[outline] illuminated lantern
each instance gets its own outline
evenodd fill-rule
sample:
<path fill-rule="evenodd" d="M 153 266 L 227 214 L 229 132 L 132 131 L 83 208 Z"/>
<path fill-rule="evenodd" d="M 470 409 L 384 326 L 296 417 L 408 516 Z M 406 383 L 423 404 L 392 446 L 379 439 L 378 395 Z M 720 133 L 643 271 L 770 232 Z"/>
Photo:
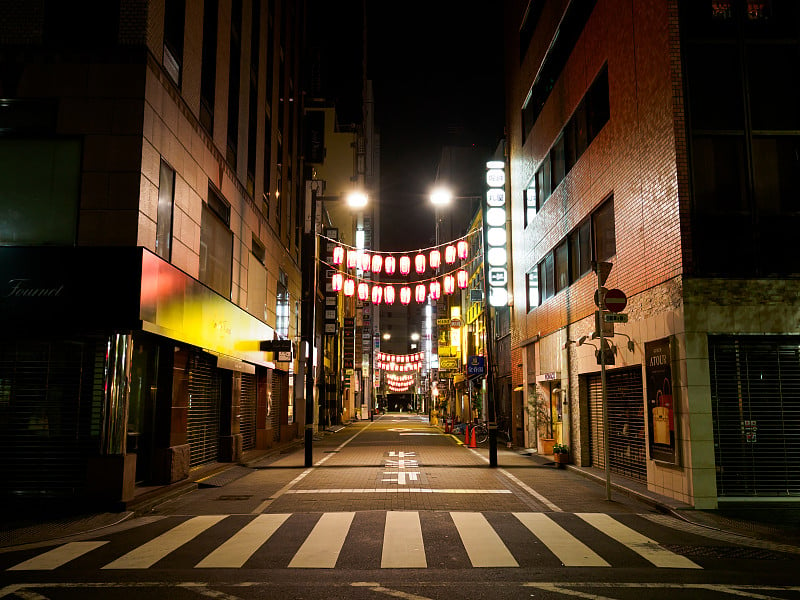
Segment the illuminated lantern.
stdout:
<path fill-rule="evenodd" d="M 360 258 L 360 265 L 362 271 L 369 271 L 371 266 L 371 257 L 369 254 L 363 253 Z"/>
<path fill-rule="evenodd" d="M 464 260 L 468 257 L 469 249 L 468 243 L 464 240 L 457 241 L 457 254 L 459 259 Z"/>
<path fill-rule="evenodd" d="M 457 251 L 456 246 L 452 245 L 448 245 L 445 249 L 445 262 L 448 264 L 452 264 L 456 261 L 457 255 Z"/>
<path fill-rule="evenodd" d="M 395 291 L 393 286 L 388 285 L 384 287 L 384 302 L 390 305 L 394 303 L 395 299 Z"/>
<path fill-rule="evenodd" d="M 381 255 L 376 254 L 372 256 L 371 269 L 373 273 L 380 273 L 382 265 L 383 259 Z"/>
<path fill-rule="evenodd" d="M 467 287 L 469 282 L 469 273 L 465 270 L 462 269 L 457 272 L 456 277 L 458 286 L 461 290 Z"/>
<path fill-rule="evenodd" d="M 380 304 L 382 299 L 383 293 L 383 288 L 378 285 L 373 287 L 371 292 L 372 298 L 372 304 Z"/>
<path fill-rule="evenodd" d="M 365 301 L 369 299 L 369 285 L 363 282 L 358 284 L 358 296 L 359 300 Z"/>
<path fill-rule="evenodd" d="M 392 256 L 388 256 L 384 261 L 384 271 L 389 275 L 394 275 L 396 268 L 396 258 Z"/>
<path fill-rule="evenodd" d="M 418 284 L 415 289 L 415 298 L 418 303 L 424 303 L 426 296 L 426 286 L 423 284 Z"/>
<path fill-rule="evenodd" d="M 352 279 L 345 279 L 343 287 L 343 292 L 345 296 L 353 296 L 355 292 L 355 281 Z"/>
<path fill-rule="evenodd" d="M 408 275 L 410 271 L 410 258 L 407 256 L 402 256 L 399 260 L 399 271 L 401 275 Z"/>
<path fill-rule="evenodd" d="M 433 281 L 430 285 L 430 295 L 433 300 L 438 300 L 441 294 L 441 284 L 437 281 Z"/>
<path fill-rule="evenodd" d="M 333 251 L 333 264 L 338 265 L 342 264 L 344 261 L 344 248 L 340 246 L 336 246 Z"/>
<path fill-rule="evenodd" d="M 429 257 L 429 262 L 431 269 L 439 269 L 441 262 L 441 254 L 439 250 L 431 250 Z"/>
<path fill-rule="evenodd" d="M 338 292 L 342 290 L 344 278 L 342 273 L 334 273 L 332 277 L 332 290 Z"/>
<path fill-rule="evenodd" d="M 403 305 L 408 305 L 411 299 L 411 288 L 408 286 L 403 286 L 400 290 L 400 300 Z"/>
<path fill-rule="evenodd" d="M 455 289 L 455 277 L 452 275 L 448 275 L 444 277 L 443 286 L 443 290 L 445 294 L 450 294 L 454 293 Z"/>
<path fill-rule="evenodd" d="M 418 254 L 415 258 L 415 264 L 416 272 L 420 274 L 424 273 L 426 266 L 426 258 L 424 254 Z"/>
<path fill-rule="evenodd" d="M 349 250 L 347 253 L 347 268 L 352 269 L 357 268 L 358 264 L 358 252 L 355 250 Z"/>

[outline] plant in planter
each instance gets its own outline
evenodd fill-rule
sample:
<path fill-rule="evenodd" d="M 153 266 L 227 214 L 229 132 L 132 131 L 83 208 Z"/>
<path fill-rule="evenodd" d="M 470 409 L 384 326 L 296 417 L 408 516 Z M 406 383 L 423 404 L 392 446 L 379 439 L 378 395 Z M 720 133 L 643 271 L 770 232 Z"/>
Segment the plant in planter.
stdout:
<path fill-rule="evenodd" d="M 554 442 L 553 429 L 553 420 L 550 402 L 544 396 L 538 386 L 536 386 L 535 396 L 529 400 L 527 410 L 528 413 L 533 419 L 538 438 L 538 452 L 541 454 L 552 454 Z"/>
<path fill-rule="evenodd" d="M 558 468 L 564 468 L 564 465 L 569 463 L 569 447 L 564 444 L 554 444 L 553 449 L 554 462 Z"/>

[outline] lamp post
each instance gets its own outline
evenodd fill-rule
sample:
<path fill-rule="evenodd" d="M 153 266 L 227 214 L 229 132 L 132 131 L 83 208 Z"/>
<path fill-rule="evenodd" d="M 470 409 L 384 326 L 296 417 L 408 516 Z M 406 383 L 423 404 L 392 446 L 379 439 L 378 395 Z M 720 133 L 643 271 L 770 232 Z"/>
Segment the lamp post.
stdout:
<path fill-rule="evenodd" d="M 304 432 L 305 466 L 310 467 L 313 463 L 312 450 L 314 418 L 314 390 L 316 375 L 314 368 L 314 352 L 316 336 L 316 309 L 319 263 L 318 224 L 318 203 L 322 202 L 325 184 L 324 180 L 311 180 L 306 182 L 304 228 L 301 269 L 302 270 L 301 347 L 298 375 L 300 382 L 305 375 L 305 428 Z M 354 191 L 346 197 L 347 204 L 354 208 L 363 208 L 369 200 L 364 193 Z M 325 197 L 325 201 L 338 201 L 337 197 Z"/>

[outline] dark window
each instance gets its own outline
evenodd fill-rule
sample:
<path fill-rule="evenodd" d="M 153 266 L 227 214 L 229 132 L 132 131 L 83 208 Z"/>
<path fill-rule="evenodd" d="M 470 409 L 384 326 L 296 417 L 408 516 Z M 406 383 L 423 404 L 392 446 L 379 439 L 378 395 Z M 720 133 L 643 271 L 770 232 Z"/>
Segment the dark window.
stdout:
<path fill-rule="evenodd" d="M 241 56 L 242 42 L 241 37 L 242 15 L 242 0 L 233 0 L 232 5 L 230 51 L 228 87 L 227 149 L 226 160 L 235 170 L 237 165 L 240 104 L 241 66 Z"/>
<path fill-rule="evenodd" d="M 555 272 L 554 267 L 554 256 L 552 252 L 550 252 L 545 257 L 543 261 L 539 264 L 539 278 L 540 302 L 543 302 L 551 297 L 555 294 L 555 285 L 554 276 Z"/>
<path fill-rule="evenodd" d="M 215 100 L 218 13 L 218 0 L 204 0 L 202 56 L 201 79 L 201 89 L 200 122 L 209 133 L 213 134 L 213 127 Z"/>
<path fill-rule="evenodd" d="M 233 237 L 229 227 L 230 217 L 230 205 L 209 185 L 208 203 L 204 203 L 202 208 L 201 223 L 199 280 L 226 298 L 230 299 L 232 276 L 232 251 Z"/>
<path fill-rule="evenodd" d="M 255 175 L 257 159 L 257 117 L 258 113 L 257 94 L 257 87 L 251 80 L 250 84 L 248 104 L 248 124 L 247 167 L 247 191 L 250 196 L 254 196 L 255 186 Z"/>
<path fill-rule="evenodd" d="M 524 212 L 524 225 L 526 226 L 531 223 L 537 212 L 537 198 L 535 181 L 531 181 L 528 186 L 523 192 L 524 204 L 525 211 Z"/>
<path fill-rule="evenodd" d="M 551 195 L 551 166 L 549 152 L 545 157 L 542 163 L 536 173 L 536 194 L 539 204 L 539 209 Z"/>
<path fill-rule="evenodd" d="M 44 45 L 59 49 L 70 48 L 109 48 L 117 45 L 120 15 L 120 3 L 107 0 L 82 0 L 77 7 L 75 3 L 62 0 L 45 0 L 42 7 L 40 3 L 25 3 L 21 6 L 40 6 L 43 14 L 43 25 L 42 40 Z M 16 10 L 4 6 L 4 11 Z"/>
<path fill-rule="evenodd" d="M 609 88 L 607 68 L 603 68 L 589 90 L 586 98 L 588 130 L 588 142 L 591 143 L 610 119 Z"/>
<path fill-rule="evenodd" d="M 707 44 L 689 48 L 687 52 L 687 76 L 689 84 L 689 102 L 692 126 L 697 129 L 742 130 L 744 125 L 744 116 L 742 94 L 741 69 L 738 48 L 732 44 L 723 44 L 717 45 Z"/>
<path fill-rule="evenodd" d="M 760 214 L 788 215 L 800 213 L 800 136 L 788 136 L 753 137 L 754 192 L 756 204 Z"/>
<path fill-rule="evenodd" d="M 565 143 L 565 136 L 562 134 L 557 140 L 550 152 L 551 158 L 552 180 L 552 190 L 554 191 L 565 177 L 566 176 Z"/>
<path fill-rule="evenodd" d="M 171 261 L 171 245 L 173 222 L 174 202 L 175 172 L 167 163 L 161 160 L 158 196 L 156 240 L 155 249 L 157 255 L 167 261 Z"/>
<path fill-rule="evenodd" d="M 554 279 L 555 287 L 555 294 L 566 288 L 570 284 L 569 275 L 569 247 L 567 241 L 565 240 L 555 248 L 554 255 L 554 269 L 555 275 Z"/>
<path fill-rule="evenodd" d="M 265 247 L 253 234 L 251 242 L 251 252 L 261 265 L 265 265 L 266 255 Z"/>
<path fill-rule="evenodd" d="M 183 58 L 185 19 L 185 0 L 165 0 L 165 9 L 163 63 L 165 69 L 176 85 L 181 85 L 181 73 Z"/>
<path fill-rule="evenodd" d="M 800 130 L 800 49 L 796 43 L 790 45 L 766 44 L 755 44 L 747 47 L 747 59 L 752 127 L 756 130 Z"/>
<path fill-rule="evenodd" d="M 573 283 L 591 270 L 592 255 L 591 248 L 591 221 L 587 220 L 569 235 L 570 261 L 571 271 L 570 279 Z"/>
<path fill-rule="evenodd" d="M 734 212 L 747 210 L 744 145 L 743 136 L 699 136 L 694 138 L 692 152 L 693 159 L 694 199 L 698 210 L 702 212 Z"/>
<path fill-rule="evenodd" d="M 263 187 L 262 202 L 264 215 L 268 220 L 270 213 L 270 204 L 272 196 L 271 192 L 272 142 L 271 119 L 265 114 L 264 152 L 263 161 L 264 174 L 263 172 Z"/>
<path fill-rule="evenodd" d="M 544 5 L 543 1 L 529 2 L 525 13 L 523 17 L 519 35 L 520 41 L 520 62 L 523 60 L 532 39 L 533 35 Z"/>
<path fill-rule="evenodd" d="M 595 244 L 595 256 L 597 261 L 606 261 L 616 254 L 614 212 L 613 199 L 604 203 L 592 216 L 592 220 Z"/>

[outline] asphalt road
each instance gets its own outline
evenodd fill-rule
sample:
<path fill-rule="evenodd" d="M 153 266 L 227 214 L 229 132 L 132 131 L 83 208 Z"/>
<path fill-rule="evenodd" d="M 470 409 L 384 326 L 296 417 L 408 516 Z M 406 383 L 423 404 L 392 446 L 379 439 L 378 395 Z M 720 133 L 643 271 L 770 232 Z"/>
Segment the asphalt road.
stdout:
<path fill-rule="evenodd" d="M 10 549 L 0 553 L 0 598 L 42 599 L 158 598 L 181 599 L 332 598 L 479 599 L 526 598 L 651 599 L 800 598 L 800 549 L 777 545 L 756 547 L 659 513 L 652 506 L 623 495 L 607 502 L 603 487 L 573 473 L 537 463 L 515 451 L 499 451 L 499 468 L 489 468 L 485 449 L 468 449 L 415 415 L 388 415 L 349 426 L 314 443 L 314 467 L 303 467 L 303 449 L 231 469 L 204 482 L 200 489 L 163 503 L 148 512 L 113 527 L 71 538 Z"/>

